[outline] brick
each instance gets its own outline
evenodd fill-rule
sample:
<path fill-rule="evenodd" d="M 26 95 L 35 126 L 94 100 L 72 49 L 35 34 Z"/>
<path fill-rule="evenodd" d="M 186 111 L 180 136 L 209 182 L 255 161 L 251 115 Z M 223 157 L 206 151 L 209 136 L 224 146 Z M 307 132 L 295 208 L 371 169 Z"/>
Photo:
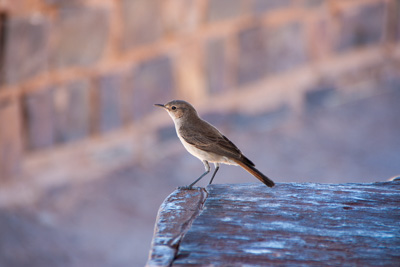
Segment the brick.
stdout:
<path fill-rule="evenodd" d="M 220 93 L 227 90 L 228 84 L 228 64 L 226 56 L 226 50 L 225 46 L 224 39 L 218 38 L 220 39 L 213 39 L 208 41 L 206 45 L 206 72 L 208 87 L 210 93 Z"/>
<path fill-rule="evenodd" d="M 321 0 L 304 0 L 304 1 L 303 5 L 308 8 L 312 8 L 321 6 L 325 2 L 327 1 Z"/>
<path fill-rule="evenodd" d="M 0 79 L 2 83 L 9 84 L 14 84 L 22 82 L 30 78 L 47 69 L 49 34 L 49 22 L 44 18 L 39 15 L 34 17 L 12 17 L 3 22 L 7 25 L 5 26 L 4 55 L 4 68 Z"/>
<path fill-rule="evenodd" d="M 385 24 L 385 5 L 382 3 L 373 3 L 355 7 L 344 11 L 338 15 L 339 25 L 339 30 L 338 41 L 336 47 L 337 51 L 344 51 L 357 48 L 380 43 L 383 40 Z"/>
<path fill-rule="evenodd" d="M 87 66 L 99 61 L 102 56 L 108 40 L 109 30 L 109 15 L 106 9 L 83 7 L 70 7 L 61 9 L 59 16 L 55 21 L 51 61 L 52 66 L 58 68 L 73 66 Z"/>
<path fill-rule="evenodd" d="M 100 132 L 107 132 L 116 129 L 122 125 L 122 95 L 124 87 L 124 76 L 120 74 L 108 74 L 103 76 L 98 79 L 98 95 L 99 123 L 98 127 Z"/>
<path fill-rule="evenodd" d="M 251 114 L 251 115 L 238 112 L 225 113 L 211 112 L 202 115 L 202 117 L 213 125 L 216 125 L 221 131 L 226 132 L 232 131 L 234 132 L 238 131 L 239 132 L 243 129 L 253 129 L 254 131 L 263 132 L 267 131 L 283 122 L 287 118 L 289 117 L 291 111 L 289 106 L 287 104 L 283 104 L 276 108 L 275 109 L 256 114 Z"/>
<path fill-rule="evenodd" d="M 140 119 L 148 113 L 155 110 L 153 104 L 158 103 L 165 103 L 173 99 L 175 86 L 175 81 L 173 75 L 171 59 L 166 56 L 159 56 L 144 62 L 137 66 L 133 70 L 132 81 L 130 85 L 131 98 L 133 103 L 131 113 L 133 119 Z"/>
<path fill-rule="evenodd" d="M 53 5 L 61 7 L 77 5 L 83 5 L 85 0 L 45 0 L 46 3 L 50 5 Z"/>
<path fill-rule="evenodd" d="M 253 3 L 253 8 L 252 8 L 254 13 L 259 14 L 283 8 L 287 8 L 288 7 L 292 4 L 292 0 L 255 0 Z"/>
<path fill-rule="evenodd" d="M 175 71 L 175 75 L 177 82 L 178 91 L 181 98 L 189 100 L 190 99 L 200 99 L 204 97 L 207 92 L 207 86 L 206 84 L 207 80 L 205 76 L 205 59 L 204 44 L 203 42 L 199 43 L 198 41 L 190 41 L 185 43 L 185 44 L 174 59 Z"/>
<path fill-rule="evenodd" d="M 195 0 L 163 0 L 164 4 L 163 9 L 163 23 L 164 29 L 166 34 L 189 33 L 194 32 L 199 26 L 202 22 L 202 5 L 203 2 Z"/>
<path fill-rule="evenodd" d="M 309 36 L 310 52 L 310 56 L 314 60 L 326 57 L 331 53 L 334 41 L 334 37 L 332 28 L 332 24 L 328 18 L 324 16 L 322 17 L 315 16 L 312 20 L 310 20 L 308 32 Z"/>
<path fill-rule="evenodd" d="M 0 101 L 0 170 L 0 182 L 8 180 L 19 173 L 22 154 L 22 142 L 20 122 L 20 114 L 18 104 L 14 101 L 8 98 L 2 98 Z"/>
<path fill-rule="evenodd" d="M 306 45 L 306 37 L 304 32 L 303 25 L 297 22 L 293 22 L 287 24 L 281 25 L 274 28 L 269 28 L 266 33 L 266 49 L 267 69 L 268 73 L 272 73 L 289 70 L 307 61 L 308 58 Z"/>
<path fill-rule="evenodd" d="M 331 102 L 332 102 L 337 94 L 337 92 L 334 86 L 330 85 L 319 85 L 309 91 L 306 92 L 304 96 L 305 100 L 306 109 L 309 111 L 313 111 L 318 108 L 325 107 Z"/>
<path fill-rule="evenodd" d="M 242 15 L 244 12 L 244 1 L 242 0 L 210 0 L 208 6 L 207 13 L 208 21 L 212 22 L 222 20 L 229 19 Z"/>
<path fill-rule="evenodd" d="M 396 15 L 395 16 L 397 19 L 398 20 L 394 22 L 395 26 L 395 37 L 397 41 L 400 41 L 400 0 L 397 0 L 395 7 L 395 11 L 394 11 Z"/>
<path fill-rule="evenodd" d="M 86 80 L 79 80 L 55 87 L 53 91 L 52 104 L 53 102 L 55 133 L 55 141 L 58 143 L 66 143 L 81 139 L 89 135 L 90 127 L 90 83 Z"/>
<path fill-rule="evenodd" d="M 86 80 L 75 81 L 62 85 L 53 86 L 37 92 L 28 93 L 24 96 L 23 103 L 26 130 L 27 148 L 33 150 L 47 148 L 59 143 L 66 143 L 81 139 L 89 135 L 90 125 L 90 94 L 89 89 L 90 83 Z"/>
<path fill-rule="evenodd" d="M 36 92 L 26 94 L 23 99 L 23 108 L 25 116 L 24 117 L 25 121 L 24 123 L 26 130 L 26 144 L 28 149 L 39 149 L 48 147 L 52 146 L 55 142 L 54 121 L 53 115 L 52 98 L 52 88 L 45 88 L 47 89 Z"/>
<path fill-rule="evenodd" d="M 261 78 L 265 73 L 266 64 L 265 57 L 266 57 L 265 50 L 265 45 L 263 33 L 263 28 L 260 26 L 253 26 L 253 27 L 245 29 L 239 32 L 238 41 L 238 56 L 237 77 L 237 81 L 238 85 L 242 85 L 248 83 L 253 82 Z"/>
<path fill-rule="evenodd" d="M 154 43 L 161 38 L 163 32 L 161 10 L 162 4 L 162 0 L 123 0 L 121 3 L 123 28 L 122 43 L 122 48 L 126 50 L 136 46 Z"/>

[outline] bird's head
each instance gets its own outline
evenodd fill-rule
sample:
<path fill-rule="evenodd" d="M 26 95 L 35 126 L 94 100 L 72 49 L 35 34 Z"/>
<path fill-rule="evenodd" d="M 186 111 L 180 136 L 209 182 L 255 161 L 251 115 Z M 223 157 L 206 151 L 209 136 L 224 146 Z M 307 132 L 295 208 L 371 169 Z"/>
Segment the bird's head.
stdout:
<path fill-rule="evenodd" d="M 169 114 L 174 121 L 193 116 L 198 116 L 196 111 L 193 106 L 189 103 L 185 101 L 181 100 L 172 100 L 164 105 L 162 104 L 155 104 L 155 106 L 158 106 L 164 108 Z"/>

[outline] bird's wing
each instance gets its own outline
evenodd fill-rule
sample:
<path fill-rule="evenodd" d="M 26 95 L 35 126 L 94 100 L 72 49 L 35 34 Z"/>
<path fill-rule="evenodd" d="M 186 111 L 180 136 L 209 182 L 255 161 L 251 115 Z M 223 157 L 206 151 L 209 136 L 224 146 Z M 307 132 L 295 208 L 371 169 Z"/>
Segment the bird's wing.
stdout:
<path fill-rule="evenodd" d="M 206 125 L 213 127 L 201 127 L 181 129 L 180 132 L 181 137 L 188 143 L 196 147 L 197 148 L 205 151 L 214 153 L 219 155 L 231 157 L 236 159 L 240 159 L 242 155 L 241 151 L 226 137 L 220 133 L 217 129 L 210 125 Z"/>

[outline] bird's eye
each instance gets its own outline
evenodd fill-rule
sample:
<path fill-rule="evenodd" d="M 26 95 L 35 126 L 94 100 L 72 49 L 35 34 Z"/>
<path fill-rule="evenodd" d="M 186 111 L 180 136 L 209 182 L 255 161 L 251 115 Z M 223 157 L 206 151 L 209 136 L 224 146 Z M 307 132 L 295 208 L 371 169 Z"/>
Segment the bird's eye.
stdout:
<path fill-rule="evenodd" d="M 174 106 L 171 107 L 172 110 L 176 110 L 176 107 Z"/>

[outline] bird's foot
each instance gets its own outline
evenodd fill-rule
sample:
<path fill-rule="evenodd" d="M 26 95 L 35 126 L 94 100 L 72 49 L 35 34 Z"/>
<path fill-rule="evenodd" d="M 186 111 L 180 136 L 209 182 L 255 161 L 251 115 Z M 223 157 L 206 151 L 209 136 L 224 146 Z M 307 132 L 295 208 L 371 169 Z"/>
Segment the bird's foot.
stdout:
<path fill-rule="evenodd" d="M 197 188 L 195 187 L 194 189 L 192 186 L 188 185 L 189 186 L 179 186 L 178 189 L 181 190 L 193 190 Z"/>

